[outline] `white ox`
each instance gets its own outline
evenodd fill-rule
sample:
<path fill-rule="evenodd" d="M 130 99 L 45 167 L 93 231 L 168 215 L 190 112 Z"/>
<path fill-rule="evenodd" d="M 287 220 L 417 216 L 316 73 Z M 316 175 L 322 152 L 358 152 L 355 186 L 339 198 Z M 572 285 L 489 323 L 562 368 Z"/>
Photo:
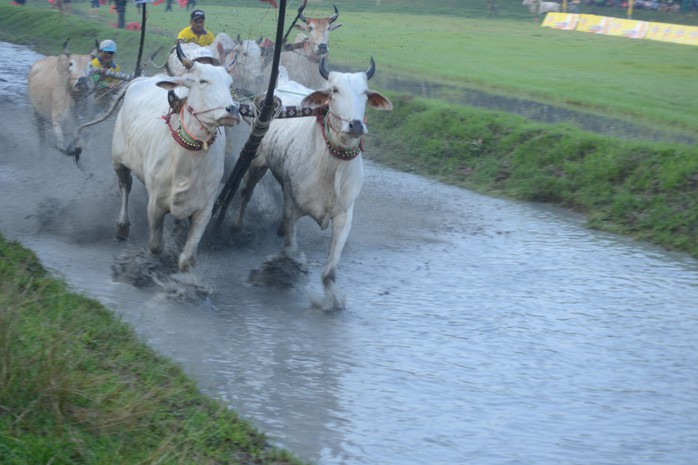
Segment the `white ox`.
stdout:
<path fill-rule="evenodd" d="M 246 39 L 242 40 L 239 34 L 234 40 L 224 33 L 219 33 L 211 47 L 216 47 L 219 54 L 221 63 L 231 63 L 228 67 L 230 73 L 233 78 L 236 88 L 244 90 L 246 94 L 256 95 L 266 91 L 266 83 L 263 74 L 264 61 L 260 45 L 262 41 L 261 37 L 257 40 Z"/>
<path fill-rule="evenodd" d="M 245 186 L 241 192 L 241 206 L 233 228 L 240 229 L 247 204 L 257 183 L 269 169 L 282 187 L 284 201 L 282 219 L 278 232 L 284 236 L 284 254 L 292 258 L 298 253 L 295 224 L 301 217 L 311 216 L 323 230 L 332 222 L 332 234 L 328 258 L 322 273 L 324 296 L 323 308 L 342 308 L 344 304 L 335 290 L 336 271 L 351 228 L 355 200 L 359 194 L 363 183 L 363 172 L 360 143 L 367 130 L 364 120 L 366 105 L 381 110 L 392 110 L 392 104 L 386 97 L 368 88 L 368 82 L 375 70 L 374 60 L 366 72 L 350 73 L 328 72 L 324 58 L 318 68 L 327 85 L 321 90 L 313 91 L 302 100 L 302 105 L 314 108 L 326 108 L 325 117 L 313 117 L 273 120 L 245 177 Z"/>
<path fill-rule="evenodd" d="M 212 209 L 224 171 L 225 133 L 219 134 L 219 126 L 233 126 L 239 122 L 239 111 L 230 94 L 233 78 L 221 67 L 191 61 L 182 55 L 181 59 L 188 71 L 182 76 L 156 76 L 134 80 L 125 92 L 123 104 L 116 119 L 112 144 L 112 157 L 121 192 L 121 209 L 117 222 L 117 237 L 124 240 L 129 233 L 128 199 L 132 184 L 132 171 L 144 184 L 148 193 L 149 250 L 155 255 L 163 252 L 163 222 L 165 214 L 169 213 L 177 220 L 190 220 L 189 233 L 178 261 L 179 271 L 185 271 L 194 265 L 198 245 L 212 214 Z M 188 88 L 188 96 L 180 112 L 171 115 L 170 128 L 162 118 L 169 113 L 167 91 L 183 85 Z"/>
<path fill-rule="evenodd" d="M 296 36 L 293 44 L 287 47 L 291 50 L 284 51 L 281 56 L 281 63 L 288 71 L 290 79 L 310 88 L 315 89 L 322 87 L 325 83 L 321 76 L 317 73 L 319 62 L 329 54 L 329 34 L 343 25 L 334 22 L 338 19 L 338 9 L 334 6 L 335 13 L 330 18 L 307 18 L 301 12 L 299 18 L 302 22 L 294 26 L 301 32 Z M 270 72 L 268 67 L 264 75 L 269 76 Z"/>
<path fill-rule="evenodd" d="M 236 86 L 252 94 L 256 94 L 264 91 L 263 68 L 263 59 L 260 44 L 262 39 L 256 40 L 241 40 L 239 34 L 235 40 L 225 33 L 219 33 L 212 44 L 206 47 L 201 47 L 192 43 L 181 43 L 182 50 L 187 56 L 195 61 L 200 61 L 225 66 L 231 75 Z M 160 69 L 164 68 L 168 75 L 181 75 L 186 71 L 177 56 L 175 46 L 170 51 L 164 65 L 155 67 Z"/>
<path fill-rule="evenodd" d="M 75 109 L 76 101 L 85 98 L 89 90 L 88 68 L 92 57 L 88 55 L 74 55 L 69 52 L 66 41 L 63 55 L 46 57 L 34 63 L 28 75 L 28 93 L 36 118 L 40 136 L 43 136 L 45 122 L 49 122 L 52 126 L 57 148 L 65 153 L 78 158 L 82 150 L 75 132 Z"/>
<path fill-rule="evenodd" d="M 523 0 L 522 5 L 528 7 L 530 13 L 536 16 L 536 17 L 549 12 L 560 12 L 560 4 L 555 2 L 543 2 L 539 0 Z"/>

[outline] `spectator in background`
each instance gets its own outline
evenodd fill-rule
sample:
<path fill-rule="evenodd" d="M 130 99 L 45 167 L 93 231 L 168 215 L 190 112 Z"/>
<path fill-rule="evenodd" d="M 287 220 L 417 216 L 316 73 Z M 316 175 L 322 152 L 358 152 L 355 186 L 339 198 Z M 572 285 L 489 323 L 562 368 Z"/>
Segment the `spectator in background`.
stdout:
<path fill-rule="evenodd" d="M 89 16 L 92 18 L 96 18 L 99 16 L 100 0 L 90 0 L 90 11 Z"/>
<path fill-rule="evenodd" d="M 203 11 L 198 9 L 193 11 L 190 16 L 190 26 L 187 27 L 181 30 L 177 37 L 177 41 L 181 43 L 194 43 L 200 46 L 205 47 L 212 44 L 215 39 L 214 35 L 209 31 L 204 28 L 205 22 L 205 15 Z"/>
<path fill-rule="evenodd" d="M 172 7 L 174 0 L 167 0 L 165 11 L 172 11 Z"/>

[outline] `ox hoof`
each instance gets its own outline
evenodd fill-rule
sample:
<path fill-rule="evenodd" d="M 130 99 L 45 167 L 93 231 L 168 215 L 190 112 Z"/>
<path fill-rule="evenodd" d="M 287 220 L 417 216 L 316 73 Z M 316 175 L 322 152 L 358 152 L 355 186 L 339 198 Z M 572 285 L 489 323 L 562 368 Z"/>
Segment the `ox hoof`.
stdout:
<path fill-rule="evenodd" d="M 180 272 L 185 273 L 189 271 L 194 267 L 196 263 L 196 259 L 194 257 L 186 258 L 180 257 L 179 263 L 178 266 Z"/>
<path fill-rule="evenodd" d="M 127 239 L 129 235 L 130 229 L 130 224 L 117 224 L 116 233 L 116 237 L 119 241 L 123 241 Z"/>

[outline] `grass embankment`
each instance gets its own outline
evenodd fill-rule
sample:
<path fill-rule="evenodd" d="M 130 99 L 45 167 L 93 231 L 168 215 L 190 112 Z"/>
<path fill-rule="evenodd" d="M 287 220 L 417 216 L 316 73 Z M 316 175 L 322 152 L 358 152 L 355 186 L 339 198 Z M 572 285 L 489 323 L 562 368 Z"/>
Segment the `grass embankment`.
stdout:
<path fill-rule="evenodd" d="M 393 95 L 393 112 L 371 112 L 368 120 L 372 135 L 367 139 L 367 157 L 401 170 L 431 176 L 444 182 L 490 194 L 529 201 L 547 202 L 585 213 L 591 227 L 627 235 L 698 256 L 698 146 L 624 141 L 583 132 L 572 127 L 535 124 L 520 117 Z"/>
<path fill-rule="evenodd" d="M 68 292 L 65 285 L 48 276 L 32 253 L 0 237 L 0 458 L 3 465 L 53 464 L 301 464 L 287 453 L 268 447 L 264 436 L 221 404 L 203 396 L 179 368 L 155 354 L 134 336 L 133 332 L 97 302 Z"/>

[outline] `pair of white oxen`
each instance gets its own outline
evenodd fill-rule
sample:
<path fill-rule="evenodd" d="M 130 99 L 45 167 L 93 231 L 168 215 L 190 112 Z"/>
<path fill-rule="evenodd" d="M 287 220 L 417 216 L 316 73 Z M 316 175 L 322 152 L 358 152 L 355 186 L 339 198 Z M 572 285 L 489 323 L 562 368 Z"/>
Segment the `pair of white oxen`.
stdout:
<path fill-rule="evenodd" d="M 167 212 L 177 220 L 189 220 L 188 234 L 178 262 L 180 271 L 186 271 L 194 265 L 198 245 L 210 220 L 225 170 L 226 131 L 220 131 L 219 127 L 231 127 L 239 122 L 238 105 L 231 96 L 233 79 L 225 67 L 190 59 L 178 46 L 178 58 L 183 68 L 181 75 L 144 77 L 133 80 L 119 97 L 123 101 L 116 120 L 112 143 L 112 157 L 122 196 L 121 209 L 117 222 L 117 237 L 125 239 L 129 232 L 128 199 L 132 184 L 132 173 L 145 184 L 148 194 L 149 249 L 154 254 L 161 254 L 164 248 L 162 223 Z M 269 169 L 281 185 L 284 201 L 280 231 L 284 236 L 284 254 L 292 258 L 298 254 L 295 226 L 300 217 L 311 216 L 323 229 L 332 224 L 332 234 L 328 258 L 322 273 L 324 296 L 317 304 L 323 308 L 343 308 L 344 300 L 335 288 L 336 271 L 351 228 L 354 204 L 362 186 L 363 176 L 360 142 L 367 130 L 364 120 L 366 106 L 389 111 L 393 104 L 382 95 L 368 88 L 368 82 L 376 69 L 372 58 L 368 71 L 353 73 L 330 72 L 323 58 L 316 71 L 325 84 L 317 91 L 295 82 L 281 79 L 276 91 L 279 96 L 305 94 L 300 102 L 283 102 L 321 110 L 324 116 L 273 120 L 246 174 L 240 209 L 233 226 L 240 229 L 245 209 L 257 183 Z M 168 101 L 168 90 L 186 88 L 179 93 L 186 96 L 173 112 Z"/>

